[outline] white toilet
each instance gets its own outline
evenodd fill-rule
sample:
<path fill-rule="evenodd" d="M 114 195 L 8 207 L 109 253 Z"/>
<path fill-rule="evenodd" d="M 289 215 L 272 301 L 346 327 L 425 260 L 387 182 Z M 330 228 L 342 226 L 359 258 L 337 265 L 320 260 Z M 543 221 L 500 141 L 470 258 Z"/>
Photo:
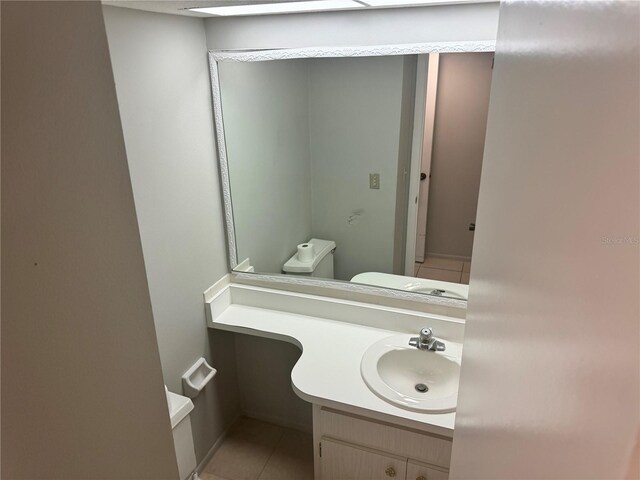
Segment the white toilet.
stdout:
<path fill-rule="evenodd" d="M 177 461 L 180 480 L 194 480 L 198 478 L 197 474 L 193 474 L 196 468 L 196 461 L 190 420 L 189 415 L 194 407 L 192 401 L 187 397 L 170 392 L 165 385 L 165 388 L 169 410 L 175 450 Z"/>
<path fill-rule="evenodd" d="M 307 276 L 331 279 L 334 278 L 334 253 L 336 246 L 335 241 L 323 240 L 313 238 L 306 243 L 298 246 L 298 252 L 291 257 L 283 266 L 283 272 L 303 276 Z"/>

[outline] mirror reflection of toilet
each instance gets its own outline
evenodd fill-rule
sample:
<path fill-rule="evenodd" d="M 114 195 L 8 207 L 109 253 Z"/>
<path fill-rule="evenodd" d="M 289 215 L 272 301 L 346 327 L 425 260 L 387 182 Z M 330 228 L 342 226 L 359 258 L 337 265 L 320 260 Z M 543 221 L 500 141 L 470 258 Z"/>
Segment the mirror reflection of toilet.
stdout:
<path fill-rule="evenodd" d="M 296 253 L 284 264 L 282 269 L 284 273 L 292 274 L 330 279 L 334 279 L 334 254 L 336 247 L 335 241 L 316 239 L 314 238 L 305 243 L 298 245 Z"/>

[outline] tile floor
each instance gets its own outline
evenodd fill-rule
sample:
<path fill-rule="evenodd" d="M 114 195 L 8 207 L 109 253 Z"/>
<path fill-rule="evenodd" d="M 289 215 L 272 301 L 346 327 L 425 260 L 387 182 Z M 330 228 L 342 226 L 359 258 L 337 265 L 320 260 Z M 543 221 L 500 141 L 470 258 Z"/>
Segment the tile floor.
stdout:
<path fill-rule="evenodd" d="M 415 263 L 414 273 L 416 277 L 450 282 L 468 284 L 471 264 L 471 262 L 437 257 L 426 257 L 424 263 Z"/>
<path fill-rule="evenodd" d="M 200 476 L 201 480 L 313 480 L 313 446 L 311 434 L 285 428 L 269 423 L 245 417 L 241 417 L 233 427 Z"/>

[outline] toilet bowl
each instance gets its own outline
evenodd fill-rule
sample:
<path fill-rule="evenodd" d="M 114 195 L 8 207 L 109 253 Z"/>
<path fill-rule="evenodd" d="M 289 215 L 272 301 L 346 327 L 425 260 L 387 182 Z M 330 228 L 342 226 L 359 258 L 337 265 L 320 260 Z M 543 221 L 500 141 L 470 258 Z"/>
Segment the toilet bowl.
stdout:
<path fill-rule="evenodd" d="M 306 243 L 300 245 L 311 250 L 306 258 L 301 258 L 299 253 L 294 254 L 284 265 L 282 269 L 284 273 L 293 274 L 300 276 L 307 276 L 331 279 L 334 279 L 334 254 L 337 245 L 333 241 L 317 239 L 313 238 Z"/>
<path fill-rule="evenodd" d="M 165 384 L 165 388 L 170 417 L 176 456 L 180 480 L 190 480 L 199 478 L 194 473 L 196 467 L 196 461 L 190 420 L 189 415 L 194 407 L 190 398 L 168 391 Z"/>

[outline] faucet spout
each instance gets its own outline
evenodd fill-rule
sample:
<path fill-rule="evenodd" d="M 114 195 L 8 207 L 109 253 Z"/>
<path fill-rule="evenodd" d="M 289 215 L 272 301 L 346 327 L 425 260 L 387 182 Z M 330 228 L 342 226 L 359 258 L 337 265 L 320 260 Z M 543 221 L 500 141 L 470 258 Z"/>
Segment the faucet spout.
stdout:
<path fill-rule="evenodd" d="M 434 351 L 445 351 L 446 347 L 444 343 L 438 340 L 433 337 L 433 330 L 428 327 L 424 327 L 420 332 L 418 337 L 414 337 L 410 338 L 409 343 L 410 346 L 413 346 L 421 350 Z"/>

